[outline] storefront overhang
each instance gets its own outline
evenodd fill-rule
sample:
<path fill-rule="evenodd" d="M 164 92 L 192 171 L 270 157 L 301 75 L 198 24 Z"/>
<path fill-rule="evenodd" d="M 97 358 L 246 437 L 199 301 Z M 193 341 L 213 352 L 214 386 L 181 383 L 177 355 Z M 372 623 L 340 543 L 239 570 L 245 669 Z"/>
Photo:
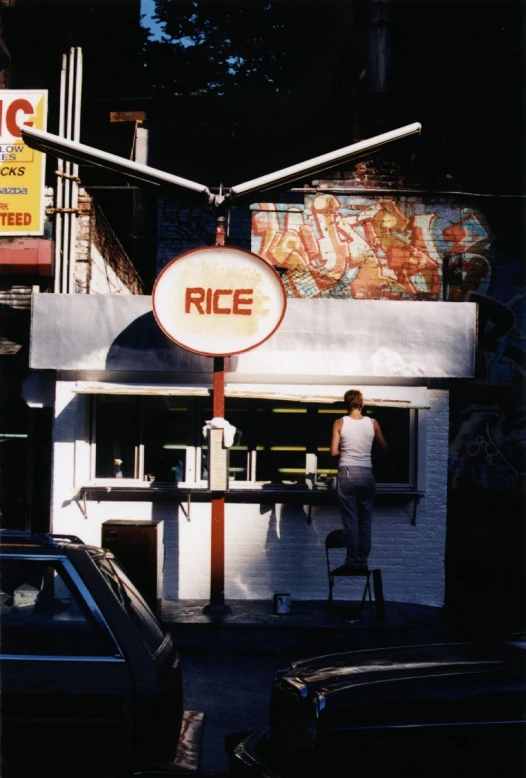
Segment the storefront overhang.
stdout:
<path fill-rule="evenodd" d="M 335 384 L 423 383 L 430 378 L 468 378 L 474 376 L 477 326 L 477 304 L 471 303 L 367 300 L 289 299 L 283 321 L 272 337 L 254 349 L 225 359 L 225 380 L 231 383 L 258 384 Z M 32 313 L 30 367 L 36 370 L 54 370 L 73 374 L 80 379 L 112 373 L 132 375 L 147 375 L 155 383 L 155 375 L 173 376 L 173 383 L 213 383 L 213 359 L 183 349 L 167 338 L 157 325 L 153 315 L 151 297 L 136 295 L 62 295 L 34 295 Z"/>
<path fill-rule="evenodd" d="M 8 240 L 4 239 L 3 243 L 0 247 L 0 275 L 19 275 L 52 276 L 52 267 L 53 263 L 52 252 L 52 241 L 38 238 L 16 238 Z"/>
<path fill-rule="evenodd" d="M 284 401 L 318 403 L 331 403 L 342 401 L 346 387 L 339 385 L 310 384 L 306 385 L 268 384 L 240 384 L 226 382 L 224 394 L 228 398 L 251 398 Z M 75 393 L 84 394 L 163 396 L 212 396 L 212 384 L 189 385 L 148 384 L 76 381 L 73 389 Z M 370 406 L 377 406 L 422 409 L 430 408 L 426 390 L 420 387 L 392 386 L 367 386 L 361 385 L 356 387 L 362 391 L 366 404 Z"/>

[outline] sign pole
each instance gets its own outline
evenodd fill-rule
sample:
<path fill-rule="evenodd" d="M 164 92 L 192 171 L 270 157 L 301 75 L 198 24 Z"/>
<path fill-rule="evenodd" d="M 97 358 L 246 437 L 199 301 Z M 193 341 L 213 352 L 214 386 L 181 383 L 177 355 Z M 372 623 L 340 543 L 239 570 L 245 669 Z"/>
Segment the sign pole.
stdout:
<path fill-rule="evenodd" d="M 204 613 L 223 614 L 232 612 L 230 608 L 225 604 L 224 597 L 225 580 L 224 557 L 225 542 L 224 531 L 225 497 L 224 492 L 212 493 L 211 506 L 211 521 L 210 602 L 203 610 Z M 224 418 L 225 408 L 224 386 L 225 388 L 224 356 L 214 356 L 213 381 L 212 417 Z M 226 235 L 226 220 L 225 215 L 217 216 L 216 225 L 215 245 L 224 246 Z"/>
<path fill-rule="evenodd" d="M 224 527 L 225 497 L 224 492 L 212 493 L 211 506 L 211 557 L 210 604 L 204 608 L 204 613 L 228 613 L 231 609 L 224 603 L 224 582 L 225 578 L 224 563 Z M 213 392 L 213 417 L 224 417 L 224 356 L 214 357 Z"/>
<path fill-rule="evenodd" d="M 197 248 L 176 257 L 161 271 L 153 287 L 152 302 L 155 319 L 164 333 L 182 348 L 213 358 L 212 413 L 222 424 L 208 428 L 208 492 L 211 502 L 210 602 L 203 608 L 203 613 L 221 615 L 232 611 L 225 603 L 225 495 L 229 488 L 228 475 L 228 449 L 225 445 L 225 428 L 230 427 L 225 420 L 225 358 L 257 347 L 271 336 L 280 325 L 286 310 L 286 290 L 277 271 L 259 256 L 245 250 L 225 245 L 227 234 L 226 206 L 216 218 L 215 246 Z"/>

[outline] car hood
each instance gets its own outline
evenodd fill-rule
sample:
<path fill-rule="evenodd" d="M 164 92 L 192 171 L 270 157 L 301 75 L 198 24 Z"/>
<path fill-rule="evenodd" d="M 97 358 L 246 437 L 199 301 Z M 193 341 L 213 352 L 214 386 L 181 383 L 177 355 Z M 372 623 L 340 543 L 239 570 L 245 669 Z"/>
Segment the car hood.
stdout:
<path fill-rule="evenodd" d="M 524 649 L 510 644 L 475 644 L 456 643 L 409 646 L 349 652 L 322 656 L 293 663 L 280 677 L 290 679 L 310 697 L 314 695 L 334 696 L 352 688 L 354 697 L 399 694 L 402 686 L 405 694 L 410 694 L 413 687 L 419 694 L 428 693 L 434 688 L 434 694 L 439 694 L 447 687 L 446 680 L 449 676 L 459 689 L 459 676 L 476 683 L 475 676 L 510 673 L 516 662 L 518 674 L 524 670 Z"/>

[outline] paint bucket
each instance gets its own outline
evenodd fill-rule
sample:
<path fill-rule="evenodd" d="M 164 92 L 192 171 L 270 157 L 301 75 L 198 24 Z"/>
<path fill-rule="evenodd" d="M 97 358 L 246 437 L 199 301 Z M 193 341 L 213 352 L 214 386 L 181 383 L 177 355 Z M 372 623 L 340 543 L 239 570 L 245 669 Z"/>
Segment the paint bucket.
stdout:
<path fill-rule="evenodd" d="M 291 595 L 288 593 L 276 593 L 273 597 L 273 613 L 279 615 L 286 614 L 290 613 L 291 607 Z"/>

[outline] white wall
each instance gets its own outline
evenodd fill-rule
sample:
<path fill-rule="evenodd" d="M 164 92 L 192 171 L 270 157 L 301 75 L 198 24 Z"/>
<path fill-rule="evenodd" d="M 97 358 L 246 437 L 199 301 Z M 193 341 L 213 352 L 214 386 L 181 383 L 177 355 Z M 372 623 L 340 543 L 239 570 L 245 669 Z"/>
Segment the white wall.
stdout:
<path fill-rule="evenodd" d="M 200 599 L 208 601 L 210 596 L 210 504 L 192 503 L 188 518 L 186 501 L 178 510 L 176 502 L 86 501 L 87 519 L 76 488 L 89 480 L 89 452 L 86 439 L 85 399 L 72 394 L 69 382 L 58 382 L 56 390 L 52 511 L 52 531 L 77 534 L 86 542 L 99 545 L 101 541 L 101 524 L 108 519 L 163 519 L 164 525 L 163 598 L 168 599 Z M 307 506 L 226 504 L 225 509 L 225 599 L 270 599 L 275 592 L 289 592 L 294 600 L 325 600 L 328 592 L 324 540 L 329 531 L 341 526 L 337 507 L 314 507 L 308 524 Z M 426 494 L 418 506 L 415 526 L 411 524 L 413 502 L 376 506 L 373 516 L 373 544 L 369 567 L 382 569 L 385 600 L 443 606 L 447 492 L 448 425 L 448 391 L 431 389 L 428 393 L 431 409 L 425 412 L 427 431 L 426 450 L 421 453 L 427 467 Z M 360 598 L 364 579 L 351 579 L 336 583 L 335 596 Z"/>

